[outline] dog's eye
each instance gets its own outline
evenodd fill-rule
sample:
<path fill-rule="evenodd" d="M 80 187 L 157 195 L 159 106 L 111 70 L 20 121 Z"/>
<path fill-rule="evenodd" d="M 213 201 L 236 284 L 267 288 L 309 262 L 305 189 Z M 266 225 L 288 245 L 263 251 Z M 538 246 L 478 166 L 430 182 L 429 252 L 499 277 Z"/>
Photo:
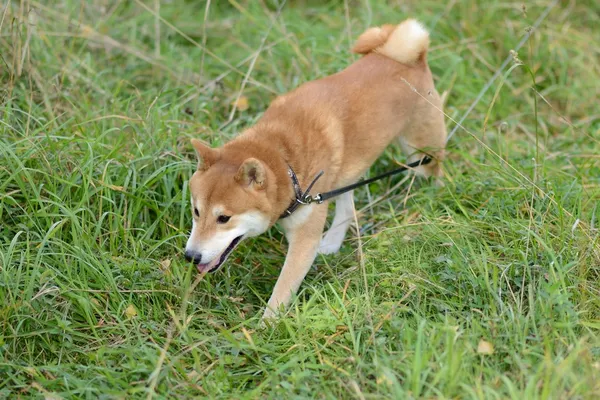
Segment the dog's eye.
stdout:
<path fill-rule="evenodd" d="M 199 212 L 197 208 L 194 208 L 194 213 L 196 217 L 199 217 Z"/>
<path fill-rule="evenodd" d="M 222 224 L 223 224 L 227 223 L 230 219 L 231 218 L 230 216 L 222 215 L 217 218 L 217 223 Z"/>

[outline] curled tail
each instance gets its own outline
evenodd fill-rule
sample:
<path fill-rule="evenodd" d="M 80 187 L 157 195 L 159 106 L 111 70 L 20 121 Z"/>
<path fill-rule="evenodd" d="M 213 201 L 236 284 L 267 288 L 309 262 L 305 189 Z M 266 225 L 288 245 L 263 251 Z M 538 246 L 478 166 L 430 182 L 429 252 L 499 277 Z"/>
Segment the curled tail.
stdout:
<path fill-rule="evenodd" d="M 397 25 L 384 25 L 381 27 L 374 27 L 367 30 L 360 36 L 353 47 L 352 51 L 359 54 L 366 54 L 372 52 L 376 52 L 404 64 L 412 65 L 422 61 L 424 62 L 429 45 L 429 33 L 419 22 L 414 19 L 408 19 Z"/>

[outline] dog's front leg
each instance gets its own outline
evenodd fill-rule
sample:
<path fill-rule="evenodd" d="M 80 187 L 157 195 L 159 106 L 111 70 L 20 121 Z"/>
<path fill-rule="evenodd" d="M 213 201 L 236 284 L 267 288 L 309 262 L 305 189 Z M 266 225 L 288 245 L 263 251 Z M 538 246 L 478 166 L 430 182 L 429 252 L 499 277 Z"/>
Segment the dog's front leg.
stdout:
<path fill-rule="evenodd" d="M 298 289 L 314 261 L 323 231 L 327 213 L 327 204 L 305 206 L 282 222 L 289 244 L 288 251 L 283 267 L 262 319 L 273 318 L 282 304 L 285 308 L 289 303 L 292 296 Z"/>

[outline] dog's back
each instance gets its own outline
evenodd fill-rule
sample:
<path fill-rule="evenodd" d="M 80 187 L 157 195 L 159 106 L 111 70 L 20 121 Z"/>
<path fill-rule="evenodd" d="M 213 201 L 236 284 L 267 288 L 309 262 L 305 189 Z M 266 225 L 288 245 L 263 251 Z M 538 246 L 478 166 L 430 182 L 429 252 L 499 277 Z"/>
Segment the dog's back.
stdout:
<path fill-rule="evenodd" d="M 331 184 L 343 184 L 354 181 L 374 162 L 388 144 L 396 138 L 411 160 L 422 156 L 417 150 L 425 150 L 439 159 L 443 157 L 443 150 L 446 135 L 440 99 L 434 87 L 432 76 L 426 61 L 426 56 L 429 43 L 429 34 L 416 20 L 410 19 L 398 25 L 385 25 L 380 28 L 369 28 L 358 39 L 352 51 L 365 55 L 340 73 L 304 84 L 295 90 L 275 100 L 257 127 L 274 123 L 288 125 L 286 142 L 294 144 L 299 153 L 318 155 L 322 149 L 327 152 L 329 176 L 338 175 Z M 440 175 L 439 165 L 435 162 L 419 170 L 423 175 Z M 315 172 L 307 171 L 309 175 Z"/>
<path fill-rule="evenodd" d="M 361 101 L 361 108 L 366 104 L 375 104 L 380 108 L 371 117 L 375 116 L 380 119 L 396 119 L 403 122 L 397 124 L 398 131 L 394 134 L 411 162 L 422 157 L 422 150 L 435 157 L 436 161 L 425 167 L 419 167 L 418 172 L 426 176 L 441 176 L 440 162 L 444 157 L 446 133 L 441 99 L 434 86 L 433 78 L 427 62 L 427 53 L 430 42 L 429 32 L 415 19 L 408 19 L 397 25 L 387 25 L 367 29 L 357 40 L 352 51 L 366 56 L 343 71 L 353 75 L 350 80 L 362 75 L 365 84 L 363 94 L 366 99 Z M 371 97 L 366 93 L 377 93 L 376 98 Z M 389 120 L 381 125 L 389 127 Z M 375 123 L 370 117 L 369 125 Z"/>

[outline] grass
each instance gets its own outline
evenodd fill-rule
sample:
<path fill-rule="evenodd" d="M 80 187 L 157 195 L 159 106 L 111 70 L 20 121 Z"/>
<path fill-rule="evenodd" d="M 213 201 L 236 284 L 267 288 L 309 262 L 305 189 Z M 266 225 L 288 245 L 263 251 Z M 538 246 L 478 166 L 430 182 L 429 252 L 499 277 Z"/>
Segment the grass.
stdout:
<path fill-rule="evenodd" d="M 288 314 L 274 327 L 259 331 L 257 322 L 285 257 L 285 241 L 277 229 L 240 247 L 222 271 L 199 279 L 181 255 L 191 223 L 186 185 L 196 163 L 188 139 L 198 136 L 218 146 L 254 122 L 276 94 L 343 68 L 351 62 L 350 42 L 368 26 L 416 16 L 432 31 L 430 64 L 449 117 L 458 120 L 536 18 L 551 4 L 546 0 L 529 3 L 458 1 L 385 2 L 373 1 L 288 1 L 278 16 L 276 3 L 268 1 L 88 1 L 62 0 L 51 3 L 26 0 L 4 3 L 0 20 L 0 363 L 0 398 L 185 398 L 202 395 L 213 398 L 441 398 L 588 399 L 600 397 L 600 251 L 598 226 L 600 190 L 599 38 L 600 8 L 595 1 L 559 2 L 485 96 L 450 141 L 446 187 L 438 189 L 410 178 L 374 184 L 355 195 L 360 229 L 349 236 L 340 255 L 318 258 Z M 402 156 L 391 147 L 369 173 L 383 172 Z M 232 113 L 232 103 L 241 98 L 250 108 Z"/>

